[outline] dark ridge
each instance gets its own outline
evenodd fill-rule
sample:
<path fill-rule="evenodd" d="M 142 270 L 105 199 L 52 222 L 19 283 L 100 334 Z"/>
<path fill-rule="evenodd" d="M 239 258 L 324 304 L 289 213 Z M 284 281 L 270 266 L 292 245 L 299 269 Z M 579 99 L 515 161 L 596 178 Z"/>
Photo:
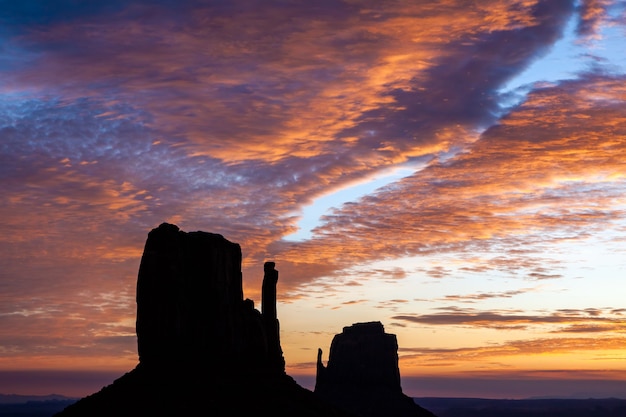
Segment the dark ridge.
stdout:
<path fill-rule="evenodd" d="M 413 399 L 417 402 L 436 413 L 438 417 L 592 417 L 626 417 L 626 400 L 613 398 L 599 399 L 523 399 L 519 400 L 497 399 L 465 398 L 433 398 L 426 397 Z"/>

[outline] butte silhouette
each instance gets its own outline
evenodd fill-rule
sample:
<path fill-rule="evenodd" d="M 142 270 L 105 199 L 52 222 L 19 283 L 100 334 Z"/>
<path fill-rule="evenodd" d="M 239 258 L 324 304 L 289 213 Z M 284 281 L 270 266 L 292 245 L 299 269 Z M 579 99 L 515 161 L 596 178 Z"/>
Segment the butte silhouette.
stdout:
<path fill-rule="evenodd" d="M 279 337 L 280 333 L 276 309 L 276 290 L 278 275 L 273 262 L 265 262 L 262 289 L 262 312 L 255 309 L 253 301 L 243 297 L 241 264 L 242 254 L 240 246 L 225 239 L 222 235 L 205 232 L 183 232 L 175 225 L 164 223 L 149 232 L 139 268 L 136 297 L 137 307 L 136 327 L 139 362 L 135 368 L 99 391 L 81 399 L 58 413 L 54 417 L 145 416 L 178 416 L 201 415 L 242 416 L 255 414 L 278 416 L 342 417 L 371 416 L 375 414 L 362 414 L 357 407 L 352 411 L 350 405 L 303 388 L 287 375 Z M 376 414 L 385 416 L 417 414 Z M 333 373 L 329 364 L 329 377 Z"/>

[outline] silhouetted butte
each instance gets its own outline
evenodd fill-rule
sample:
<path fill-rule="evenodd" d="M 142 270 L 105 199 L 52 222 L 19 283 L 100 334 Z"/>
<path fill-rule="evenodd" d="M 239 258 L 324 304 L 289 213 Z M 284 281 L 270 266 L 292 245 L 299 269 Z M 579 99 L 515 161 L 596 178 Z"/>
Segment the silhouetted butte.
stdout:
<path fill-rule="evenodd" d="M 402 393 L 397 351 L 398 347 L 396 335 L 385 333 L 382 322 L 366 322 L 344 327 L 342 333 L 337 335 L 332 339 L 327 367 L 322 364 L 322 351 L 318 348 L 316 385 L 314 393 L 321 398 L 337 406 L 363 417 L 435 417 L 432 413 L 416 404 L 413 399 Z"/>
<path fill-rule="evenodd" d="M 175 225 L 164 223 L 149 233 L 141 260 L 137 284 L 137 319 L 136 323 L 139 363 L 135 368 L 96 393 L 82 399 L 58 413 L 55 417 L 228 415 L 241 416 L 256 413 L 260 415 L 347 417 L 351 416 L 319 398 L 312 392 L 300 386 L 286 374 L 279 336 L 279 326 L 275 306 L 278 274 L 271 261 L 264 265 L 263 300 L 263 314 L 254 308 L 253 300 L 243 299 L 241 264 L 241 247 L 218 234 L 203 232 L 183 232 Z"/>

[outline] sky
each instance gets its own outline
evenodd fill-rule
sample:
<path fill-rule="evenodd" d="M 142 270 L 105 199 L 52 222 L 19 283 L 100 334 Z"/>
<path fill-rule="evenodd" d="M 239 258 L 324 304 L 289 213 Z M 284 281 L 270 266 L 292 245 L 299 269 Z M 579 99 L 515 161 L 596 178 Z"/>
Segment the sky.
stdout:
<path fill-rule="evenodd" d="M 264 260 L 274 260 L 279 274 L 277 306 L 287 373 L 312 389 L 318 347 L 326 362 L 332 337 L 354 322 L 379 321 L 397 337 L 403 391 L 411 396 L 467 396 L 491 398 L 542 396 L 626 397 L 626 255 L 626 2 L 617 0 L 443 0 L 439 1 L 361 0 L 279 1 L 63 0 L 0 0 L 0 349 L 0 393 L 89 395 L 136 366 L 135 289 L 139 263 L 148 231 L 167 221 L 185 230 L 218 233 L 242 246 L 244 293 L 259 309 Z"/>

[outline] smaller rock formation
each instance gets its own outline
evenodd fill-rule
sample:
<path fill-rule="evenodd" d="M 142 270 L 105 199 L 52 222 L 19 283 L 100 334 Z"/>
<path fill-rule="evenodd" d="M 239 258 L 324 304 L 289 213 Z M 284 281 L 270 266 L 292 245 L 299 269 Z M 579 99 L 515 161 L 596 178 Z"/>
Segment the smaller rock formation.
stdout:
<path fill-rule="evenodd" d="M 396 335 L 385 333 L 381 322 L 355 323 L 354 325 L 343 328 L 343 332 L 334 337 L 331 344 L 328 363 L 325 367 L 322 362 L 322 350 L 318 350 L 315 394 L 332 404 L 363 417 L 434 417 L 433 414 L 419 406 L 409 397 L 402 392 L 397 352 L 398 348 Z"/>
<path fill-rule="evenodd" d="M 285 364 L 279 337 L 280 331 L 276 308 L 276 287 L 278 279 L 278 271 L 275 271 L 275 262 L 265 262 L 264 267 L 264 277 L 262 285 L 262 316 L 267 339 L 268 361 L 271 368 L 284 371 Z"/>

